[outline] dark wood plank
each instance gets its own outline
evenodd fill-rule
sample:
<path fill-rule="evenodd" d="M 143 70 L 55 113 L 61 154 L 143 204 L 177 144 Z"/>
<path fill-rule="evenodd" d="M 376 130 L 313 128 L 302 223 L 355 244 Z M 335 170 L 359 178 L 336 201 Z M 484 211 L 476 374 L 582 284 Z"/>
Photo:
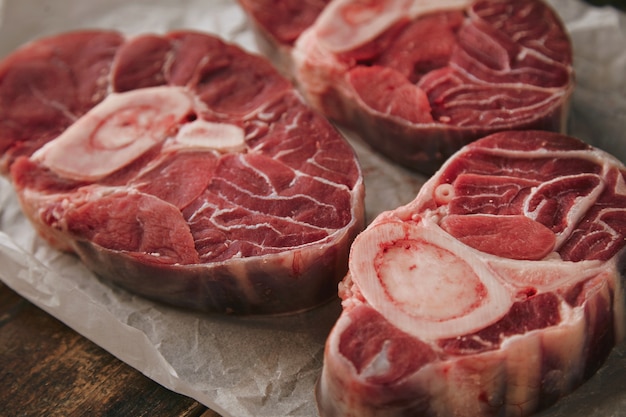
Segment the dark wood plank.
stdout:
<path fill-rule="evenodd" d="M 194 400 L 168 390 L 119 360 L 26 300 L 0 282 L 0 414 L 11 416 L 145 416 L 218 417 L 220 416 Z"/>

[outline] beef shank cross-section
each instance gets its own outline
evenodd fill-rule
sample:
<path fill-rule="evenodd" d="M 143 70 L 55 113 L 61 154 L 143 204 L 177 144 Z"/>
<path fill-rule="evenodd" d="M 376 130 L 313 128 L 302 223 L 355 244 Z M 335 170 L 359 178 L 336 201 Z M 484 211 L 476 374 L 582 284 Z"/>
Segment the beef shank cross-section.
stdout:
<path fill-rule="evenodd" d="M 287 76 L 292 75 L 293 68 L 292 57 L 292 50 L 301 33 L 314 23 L 317 17 L 331 0 L 237 0 L 248 17 L 259 48 L 266 57 L 267 55 L 276 67 Z"/>
<path fill-rule="evenodd" d="M 541 131 L 512 131 L 493 134 L 463 147 L 426 183 L 413 202 L 378 216 L 352 243 L 348 274 L 339 288 L 344 310 L 327 339 L 323 369 L 317 393 L 321 417 L 398 417 L 402 416 L 453 417 L 527 416 L 571 392 L 598 369 L 625 333 L 624 278 L 626 231 L 626 168 L 617 159 L 576 139 L 556 133 Z"/>
<path fill-rule="evenodd" d="M 292 51 L 294 77 L 310 103 L 333 120 L 356 132 L 375 149 L 393 161 L 418 172 L 431 174 L 454 152 L 467 143 L 497 131 L 535 129 L 564 132 L 569 100 L 573 86 L 572 52 L 570 40 L 558 16 L 549 6 L 540 0 L 453 0 L 433 1 L 409 0 L 332 0 L 322 11 L 312 25 L 299 36 Z"/>
<path fill-rule="evenodd" d="M 89 268 L 106 280 L 147 297 L 176 305 L 208 311 L 247 314 L 278 314 L 309 309 L 335 296 L 337 284 L 345 274 L 350 243 L 363 226 L 363 180 L 353 150 L 328 121 L 305 105 L 290 83 L 276 72 L 266 59 L 246 52 L 211 35 L 181 30 L 163 35 L 147 34 L 128 38 L 118 32 L 94 30 L 64 33 L 34 41 L 13 52 L 0 63 L 0 170 L 11 179 L 24 212 L 44 238 L 56 248 L 76 253 Z"/>

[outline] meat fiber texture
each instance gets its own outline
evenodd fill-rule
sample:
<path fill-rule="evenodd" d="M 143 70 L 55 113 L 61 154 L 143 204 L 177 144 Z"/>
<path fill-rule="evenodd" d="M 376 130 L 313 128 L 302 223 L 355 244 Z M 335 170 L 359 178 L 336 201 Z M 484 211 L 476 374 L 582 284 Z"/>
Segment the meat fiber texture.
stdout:
<path fill-rule="evenodd" d="M 570 39 L 557 14 L 544 2 L 537 0 L 447 0 L 442 1 L 388 0 L 381 1 L 333 0 L 323 10 L 314 23 L 297 38 L 292 53 L 294 78 L 309 102 L 328 117 L 361 136 L 368 144 L 394 162 L 429 176 L 453 153 L 467 143 L 497 131 L 535 129 L 564 132 L 574 82 Z"/>
<path fill-rule="evenodd" d="M 320 413 L 323 417 L 389 417 L 402 416 L 455 417 L 526 416 L 555 402 L 591 376 L 625 335 L 624 278 L 626 227 L 626 168 L 617 159 L 574 138 L 546 131 L 512 131 L 493 134 L 468 145 L 453 156 L 424 186 L 411 204 L 380 214 L 355 241 L 350 254 L 349 273 L 340 288 L 344 308 L 327 341 L 322 374 L 317 393 Z"/>
<path fill-rule="evenodd" d="M 238 4 L 244 9 L 256 37 L 257 45 L 260 51 L 271 60 L 274 64 L 284 75 L 289 76 L 293 75 L 292 51 L 296 41 L 305 29 L 312 25 L 330 0 L 238 0 Z"/>
<path fill-rule="evenodd" d="M 87 266 L 105 280 L 152 299 L 202 311 L 243 314 L 278 314 L 310 309 L 336 296 L 337 283 L 346 275 L 349 245 L 364 223 L 362 172 L 350 146 L 329 122 L 306 106 L 288 81 L 278 74 L 265 58 L 250 54 L 209 34 L 181 30 L 163 35 L 145 34 L 128 38 L 116 31 L 86 30 L 59 34 L 31 42 L 8 56 L 0 65 L 0 142 L 2 174 L 9 175 L 23 210 L 43 238 L 56 248 L 76 253 Z"/>

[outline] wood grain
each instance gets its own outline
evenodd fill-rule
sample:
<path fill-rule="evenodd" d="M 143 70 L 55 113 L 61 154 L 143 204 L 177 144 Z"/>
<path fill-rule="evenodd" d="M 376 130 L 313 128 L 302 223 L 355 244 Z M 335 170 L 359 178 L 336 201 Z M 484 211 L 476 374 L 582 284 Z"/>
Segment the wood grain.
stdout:
<path fill-rule="evenodd" d="M 194 400 L 171 391 L 156 383 L 121 361 L 26 300 L 0 282 L 0 415 L 7 416 L 148 416 L 221 417 Z"/>

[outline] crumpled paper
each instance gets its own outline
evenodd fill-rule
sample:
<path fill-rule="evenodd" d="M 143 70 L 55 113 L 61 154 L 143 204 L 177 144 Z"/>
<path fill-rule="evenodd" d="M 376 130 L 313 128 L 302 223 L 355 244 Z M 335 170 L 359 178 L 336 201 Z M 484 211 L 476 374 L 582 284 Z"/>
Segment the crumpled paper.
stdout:
<path fill-rule="evenodd" d="M 311 417 L 317 415 L 313 390 L 321 369 L 325 339 L 340 311 L 339 301 L 335 301 L 312 311 L 292 316 L 244 318 L 216 316 L 184 311 L 152 302 L 101 282 L 74 257 L 51 249 L 39 239 L 20 211 L 16 197 L 8 181 L 0 178 L 0 280 L 38 306 L 152 379 L 170 389 L 193 398 L 226 417 Z M 78 28 L 110 28 L 120 30 L 130 35 L 186 28 L 214 33 L 253 52 L 257 51 L 252 33 L 241 10 L 233 0 L 115 0 L 86 2 L 79 0 L 0 0 L 0 58 L 22 44 L 45 35 Z M 577 80 L 571 111 L 569 133 L 605 149 L 626 162 L 626 46 L 626 16 L 609 8 L 593 8 L 577 0 L 551 0 L 565 22 L 573 39 Z M 543 417 L 621 417 L 626 409 L 626 343 L 616 348 L 603 368 L 585 386 L 539 415 Z M 356 138 L 350 138 L 362 165 L 367 190 L 366 201 L 368 222 L 384 210 L 392 209 L 413 199 L 426 179 L 388 163 Z"/>

